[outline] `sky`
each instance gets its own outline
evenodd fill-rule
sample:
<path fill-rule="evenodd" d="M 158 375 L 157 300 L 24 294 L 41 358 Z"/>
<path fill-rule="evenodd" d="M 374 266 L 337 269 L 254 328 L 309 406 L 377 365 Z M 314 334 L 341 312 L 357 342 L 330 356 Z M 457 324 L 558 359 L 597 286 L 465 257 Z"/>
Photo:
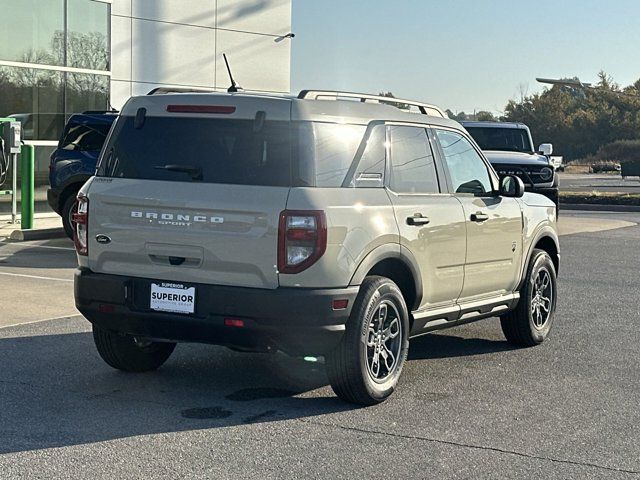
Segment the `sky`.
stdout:
<path fill-rule="evenodd" d="M 531 94 L 542 90 L 543 86 L 535 81 L 535 77 L 560 78 L 577 76 L 581 81 L 595 83 L 599 71 L 604 70 L 624 87 L 640 78 L 640 0 L 297 0 L 293 0 L 292 28 L 293 32 L 291 76 L 293 93 L 305 89 L 334 89 L 372 93 L 391 91 L 395 96 L 436 104 L 453 112 L 483 110 L 502 112 L 508 100 L 520 98 L 522 92 Z"/>

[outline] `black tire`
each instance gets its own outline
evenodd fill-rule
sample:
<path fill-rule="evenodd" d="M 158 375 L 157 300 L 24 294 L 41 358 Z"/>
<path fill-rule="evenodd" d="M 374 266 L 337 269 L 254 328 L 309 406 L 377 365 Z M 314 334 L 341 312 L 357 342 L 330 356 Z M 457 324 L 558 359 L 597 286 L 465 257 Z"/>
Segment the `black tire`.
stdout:
<path fill-rule="evenodd" d="M 149 342 L 142 344 L 136 341 L 133 336 L 115 333 L 105 330 L 93 325 L 93 335 L 95 344 L 102 359 L 113 368 L 129 372 L 145 372 L 155 370 L 165 363 L 172 353 L 176 345 L 175 343 Z"/>
<path fill-rule="evenodd" d="M 551 258 L 545 250 L 534 249 L 527 271 L 527 275 L 520 293 L 520 299 L 516 309 L 500 318 L 502 330 L 509 343 L 520 346 L 534 346 L 540 344 L 547 338 L 553 323 L 557 299 L 557 284 L 555 267 Z M 550 291 L 544 288 L 542 297 L 536 297 L 539 290 L 538 286 L 543 286 L 544 278 L 549 278 Z M 548 298 L 548 302 L 540 299 L 541 298 Z M 537 315 L 541 313 L 542 317 Z"/>
<path fill-rule="evenodd" d="M 74 239 L 74 226 L 72 222 L 72 214 L 75 213 L 77 206 L 77 201 L 76 196 L 77 192 L 72 192 L 66 199 L 61 209 L 60 214 L 62 218 L 62 222 L 65 232 L 69 238 Z"/>
<path fill-rule="evenodd" d="M 348 402 L 361 405 L 374 405 L 387 399 L 395 389 L 408 353 L 409 341 L 409 318 L 406 304 L 400 290 L 394 282 L 385 277 L 369 276 L 363 281 L 346 326 L 345 334 L 337 348 L 326 356 L 327 373 L 332 388 L 338 397 Z M 377 378 L 373 372 L 376 368 L 375 356 L 377 360 Z"/>

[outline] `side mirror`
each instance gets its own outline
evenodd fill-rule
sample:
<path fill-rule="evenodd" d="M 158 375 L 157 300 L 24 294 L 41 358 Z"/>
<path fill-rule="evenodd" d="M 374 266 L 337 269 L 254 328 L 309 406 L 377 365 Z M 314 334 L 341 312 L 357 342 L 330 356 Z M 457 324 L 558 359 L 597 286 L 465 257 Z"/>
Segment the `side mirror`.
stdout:
<path fill-rule="evenodd" d="M 543 155 L 547 156 L 547 157 L 552 155 L 553 151 L 553 145 L 549 143 L 544 143 L 539 146 L 538 151 Z"/>
<path fill-rule="evenodd" d="M 524 195 L 525 189 L 524 183 L 519 177 L 512 175 L 507 175 L 501 179 L 500 186 L 500 195 L 505 197 L 520 198 Z"/>

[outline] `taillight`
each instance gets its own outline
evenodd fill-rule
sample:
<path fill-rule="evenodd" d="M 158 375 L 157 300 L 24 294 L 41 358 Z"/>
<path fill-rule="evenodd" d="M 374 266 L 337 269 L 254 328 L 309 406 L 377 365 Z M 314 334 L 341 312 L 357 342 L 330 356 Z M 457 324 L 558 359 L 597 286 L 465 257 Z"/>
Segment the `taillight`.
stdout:
<path fill-rule="evenodd" d="M 316 262 L 325 253 L 327 241 L 327 231 L 325 214 L 321 211 L 294 211 L 286 210 L 280 213 L 278 239 L 278 269 L 280 273 L 292 274 L 301 272 Z"/>
<path fill-rule="evenodd" d="M 89 200 L 84 194 L 79 193 L 77 197 L 77 211 L 73 214 L 72 219 L 74 226 L 74 241 L 77 252 L 79 255 L 88 256 L 88 212 Z"/>

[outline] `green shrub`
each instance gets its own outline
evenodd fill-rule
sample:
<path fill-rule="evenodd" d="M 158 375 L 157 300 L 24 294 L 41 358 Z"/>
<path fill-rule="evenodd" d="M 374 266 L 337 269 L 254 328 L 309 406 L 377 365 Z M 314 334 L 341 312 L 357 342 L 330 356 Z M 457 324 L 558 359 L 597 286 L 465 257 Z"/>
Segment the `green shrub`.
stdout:
<path fill-rule="evenodd" d="M 595 156 L 599 161 L 613 161 L 621 164 L 629 161 L 640 160 L 640 140 L 618 140 L 602 146 L 598 151 Z"/>
<path fill-rule="evenodd" d="M 640 140 L 617 140 L 610 143 L 606 144 L 599 148 L 595 155 L 586 155 L 588 156 L 568 163 L 579 165 L 589 165 L 597 163 L 618 163 L 620 164 L 631 161 L 640 160 Z"/>

